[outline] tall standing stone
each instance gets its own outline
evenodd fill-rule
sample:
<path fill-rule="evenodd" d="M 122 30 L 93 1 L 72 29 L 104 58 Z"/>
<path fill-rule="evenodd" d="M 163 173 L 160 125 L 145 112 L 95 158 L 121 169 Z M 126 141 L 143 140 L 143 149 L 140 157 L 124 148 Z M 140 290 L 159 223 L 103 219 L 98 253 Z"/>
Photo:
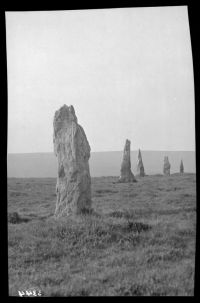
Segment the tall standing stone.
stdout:
<path fill-rule="evenodd" d="M 125 145 L 123 154 L 123 158 L 121 166 L 121 173 L 120 175 L 119 182 L 125 183 L 132 182 L 137 182 L 137 181 L 134 176 L 131 170 L 130 152 L 130 146 L 131 142 L 127 139 Z"/>
<path fill-rule="evenodd" d="M 180 173 L 184 173 L 184 169 L 183 162 L 181 159 L 180 169 Z"/>
<path fill-rule="evenodd" d="M 53 141 L 54 143 L 54 152 L 57 157 L 58 165 L 58 170 L 56 190 L 57 194 L 57 201 L 56 205 L 55 216 L 77 214 L 91 211 L 91 181 L 89 167 L 90 147 L 83 129 L 77 122 L 77 118 L 73 106 L 64 105 L 59 110 L 55 112 L 53 125 L 54 129 Z"/>
<path fill-rule="evenodd" d="M 139 148 L 138 157 L 138 162 L 137 169 L 139 176 L 144 177 L 145 175 L 144 167 L 142 159 L 142 157 L 140 149 Z"/>
<path fill-rule="evenodd" d="M 171 164 L 170 166 L 169 160 L 167 156 L 165 156 L 164 159 L 163 174 L 167 176 L 171 175 L 170 174 L 170 170 Z"/>

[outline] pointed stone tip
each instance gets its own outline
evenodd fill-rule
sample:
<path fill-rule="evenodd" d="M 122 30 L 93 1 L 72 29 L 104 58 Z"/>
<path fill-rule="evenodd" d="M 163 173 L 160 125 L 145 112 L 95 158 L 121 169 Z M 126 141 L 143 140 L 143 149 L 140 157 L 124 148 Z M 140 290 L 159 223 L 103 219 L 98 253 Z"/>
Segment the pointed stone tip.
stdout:
<path fill-rule="evenodd" d="M 69 106 L 65 104 L 62 106 L 61 106 L 59 110 L 65 110 L 74 111 L 75 112 L 73 105 L 69 105 Z"/>
<path fill-rule="evenodd" d="M 70 105 L 69 107 L 69 111 L 74 115 L 75 115 L 75 110 L 73 106 L 74 105 Z"/>
<path fill-rule="evenodd" d="M 69 121 L 67 122 L 73 121 L 77 123 L 77 119 L 74 108 L 72 105 L 68 106 L 65 104 L 59 108 L 55 113 L 54 120 L 56 124 L 56 120 L 57 121 L 60 123 L 61 121 L 65 122 L 63 121 Z"/>
<path fill-rule="evenodd" d="M 68 109 L 68 107 L 65 103 L 64 105 L 60 107 L 59 111 Z"/>
<path fill-rule="evenodd" d="M 140 149 L 139 149 L 138 153 L 138 157 L 139 161 L 142 161 L 142 157 Z"/>
<path fill-rule="evenodd" d="M 128 145 L 126 144 L 130 145 L 131 143 L 132 142 L 128 139 L 127 138 L 125 144 Z"/>

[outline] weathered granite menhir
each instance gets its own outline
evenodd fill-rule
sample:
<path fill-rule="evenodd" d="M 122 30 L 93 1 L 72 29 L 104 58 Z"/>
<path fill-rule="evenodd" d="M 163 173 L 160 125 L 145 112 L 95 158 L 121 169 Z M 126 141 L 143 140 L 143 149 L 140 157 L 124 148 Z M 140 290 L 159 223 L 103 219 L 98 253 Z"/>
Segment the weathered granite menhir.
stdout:
<path fill-rule="evenodd" d="M 167 176 L 171 175 L 170 174 L 170 168 L 171 166 L 169 162 L 168 156 L 165 156 L 164 159 L 163 174 Z"/>
<path fill-rule="evenodd" d="M 180 169 L 180 173 L 184 173 L 184 169 L 183 162 L 181 159 Z"/>
<path fill-rule="evenodd" d="M 90 147 L 83 129 L 77 122 L 77 118 L 73 106 L 64 105 L 59 110 L 55 112 L 53 125 L 54 129 L 53 141 L 54 143 L 54 152 L 57 157 L 58 165 L 57 185 L 56 186 L 57 200 L 55 214 L 56 217 L 63 215 L 86 213 L 91 212 L 91 180 L 89 168 Z"/>
<path fill-rule="evenodd" d="M 131 143 L 127 138 L 125 145 L 123 154 L 123 158 L 121 166 L 121 171 L 120 177 L 118 182 L 122 183 L 137 182 L 137 181 L 134 176 L 131 170 L 130 150 L 130 145 Z"/>
<path fill-rule="evenodd" d="M 142 159 L 142 157 L 140 149 L 139 148 L 138 156 L 138 160 L 137 171 L 139 176 L 144 177 L 145 175 L 144 167 Z"/>

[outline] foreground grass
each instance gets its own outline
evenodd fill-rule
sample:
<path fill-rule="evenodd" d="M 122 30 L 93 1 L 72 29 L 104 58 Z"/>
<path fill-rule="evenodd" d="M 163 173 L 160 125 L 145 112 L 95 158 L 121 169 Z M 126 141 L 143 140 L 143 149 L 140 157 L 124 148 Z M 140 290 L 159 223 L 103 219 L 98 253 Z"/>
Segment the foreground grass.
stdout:
<path fill-rule="evenodd" d="M 44 296 L 106 296 L 123 295 L 144 296 L 193 295 L 194 289 L 196 202 L 196 176 L 193 174 L 175 175 L 169 177 L 151 176 L 139 178 L 137 183 L 129 184 L 116 183 L 117 178 L 113 177 L 92 178 L 92 195 L 94 211 L 93 215 L 70 219 L 55 220 L 53 216 L 55 208 L 55 179 L 8 179 L 8 216 L 9 274 L 9 291 L 12 296 L 18 295 L 18 290 L 24 290 L 33 287 L 38 287 Z"/>

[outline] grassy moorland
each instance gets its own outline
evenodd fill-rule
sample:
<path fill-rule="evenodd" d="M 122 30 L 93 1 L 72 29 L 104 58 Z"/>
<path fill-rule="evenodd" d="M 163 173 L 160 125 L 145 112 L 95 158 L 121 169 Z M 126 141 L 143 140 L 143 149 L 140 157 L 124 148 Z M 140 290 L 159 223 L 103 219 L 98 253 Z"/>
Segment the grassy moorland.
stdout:
<path fill-rule="evenodd" d="M 18 296 L 18 290 L 25 290 L 31 287 L 38 287 L 42 292 L 43 296 L 167 296 L 190 296 L 194 294 L 195 247 L 196 229 L 196 174 L 175 174 L 168 177 L 158 175 L 139 178 L 137 183 L 127 184 L 116 183 L 117 177 L 92 178 L 92 195 L 94 214 L 79 217 L 75 220 L 69 219 L 56 220 L 53 216 L 55 208 L 56 197 L 55 192 L 56 179 L 8 179 L 8 232 L 9 266 L 9 292 L 11 296 Z"/>

